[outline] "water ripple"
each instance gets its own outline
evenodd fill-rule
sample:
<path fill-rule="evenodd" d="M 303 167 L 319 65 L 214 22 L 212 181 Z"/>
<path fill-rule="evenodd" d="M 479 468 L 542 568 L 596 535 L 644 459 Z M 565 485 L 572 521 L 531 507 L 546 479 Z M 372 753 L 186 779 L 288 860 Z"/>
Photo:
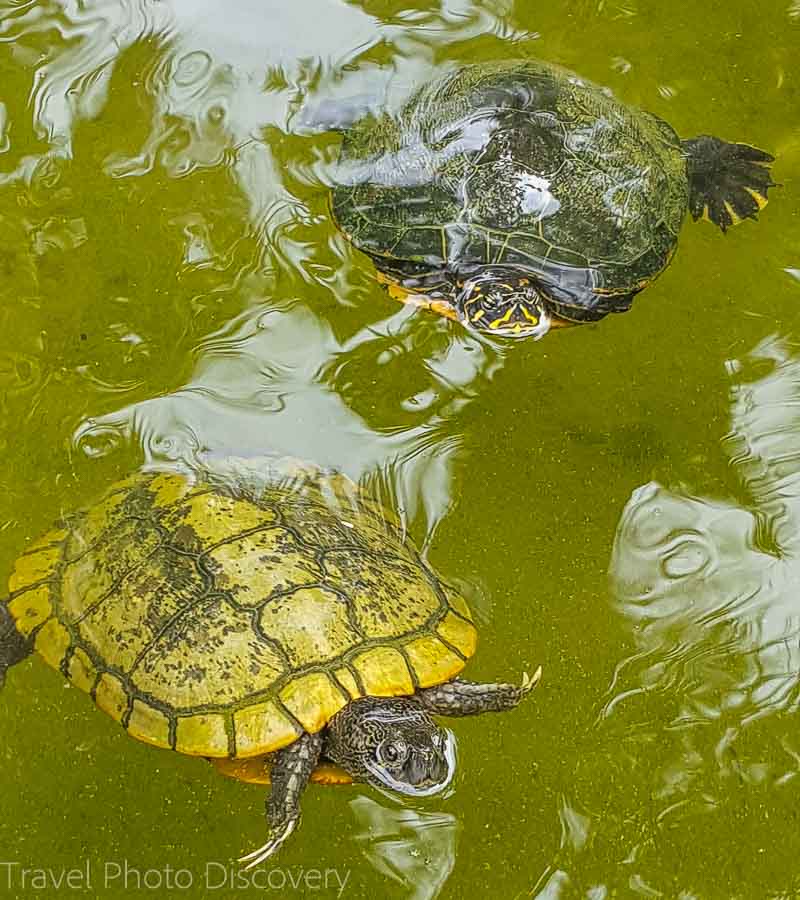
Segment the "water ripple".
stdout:
<path fill-rule="evenodd" d="M 418 519 L 422 545 L 428 543 L 437 525 L 451 505 L 452 462 L 461 445 L 458 415 L 474 396 L 476 382 L 489 377 L 498 361 L 491 350 L 465 335 L 444 337 L 424 354 L 414 336 L 413 309 L 399 306 L 393 315 L 339 341 L 325 321 L 294 300 L 280 304 L 255 306 L 197 344 L 192 379 L 173 392 L 83 420 L 73 436 L 74 447 L 93 459 L 134 441 L 141 447 L 146 465 L 177 465 L 189 468 L 202 467 L 204 455 L 257 457 L 269 454 L 311 460 L 322 467 L 340 470 L 358 482 L 367 483 L 398 511 L 406 524 Z M 387 343 L 393 345 L 393 357 L 403 363 L 416 381 L 414 397 L 422 393 L 436 398 L 435 402 L 408 404 L 396 372 L 392 372 L 369 392 L 360 360 L 383 355 Z M 364 396 L 380 398 L 379 409 L 362 407 Z"/>
<path fill-rule="evenodd" d="M 800 580 L 800 544 L 800 356 L 788 341 L 775 336 L 764 340 L 744 358 L 727 365 L 734 379 L 731 389 L 731 429 L 722 444 L 749 500 L 748 505 L 671 491 L 654 482 L 637 489 L 626 506 L 617 531 L 610 571 L 620 609 L 635 628 L 635 639 L 648 661 L 639 676 L 650 690 L 682 692 L 684 707 L 678 721 L 717 718 L 727 709 L 737 708 L 742 720 L 796 703 L 800 668 L 800 614 L 795 589 Z"/>

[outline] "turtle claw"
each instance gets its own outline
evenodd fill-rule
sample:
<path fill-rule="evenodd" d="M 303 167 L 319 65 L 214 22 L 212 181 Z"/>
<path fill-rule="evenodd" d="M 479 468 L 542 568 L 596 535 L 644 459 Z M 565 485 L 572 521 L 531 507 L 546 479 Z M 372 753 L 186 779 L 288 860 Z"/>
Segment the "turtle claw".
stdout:
<path fill-rule="evenodd" d="M 536 686 L 541 679 L 542 675 L 542 667 L 540 664 L 534 672 L 533 676 L 529 676 L 527 672 L 523 672 L 522 682 L 520 688 L 523 695 L 524 696 L 531 692 Z"/>
<path fill-rule="evenodd" d="M 294 831 L 299 821 L 299 817 L 294 817 L 285 821 L 282 825 L 272 829 L 270 838 L 265 844 L 253 851 L 241 857 L 237 861 L 241 863 L 246 863 L 245 872 L 261 864 L 276 852 Z"/>

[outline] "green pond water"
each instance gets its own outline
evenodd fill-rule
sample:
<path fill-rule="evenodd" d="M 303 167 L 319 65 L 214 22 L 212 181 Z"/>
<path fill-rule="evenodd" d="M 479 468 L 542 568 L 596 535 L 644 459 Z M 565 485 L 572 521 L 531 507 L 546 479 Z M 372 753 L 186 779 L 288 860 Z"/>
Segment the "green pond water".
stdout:
<path fill-rule="evenodd" d="M 143 466 L 175 467 L 227 455 L 288 454 L 344 471 L 397 509 L 433 565 L 469 597 L 482 637 L 468 675 L 483 680 L 514 680 L 541 663 L 545 676 L 533 697 L 513 713 L 454 721 L 460 768 L 448 795 L 402 803 L 366 787 L 308 788 L 301 829 L 258 876 L 242 876 L 234 858 L 264 842 L 263 789 L 223 779 L 204 762 L 138 744 L 38 658 L 12 669 L 0 698 L 0 897 L 218 897 L 767 898 L 800 893 L 800 301 L 800 6 L 795 0 L 514 2 L 510 0 L 298 0 L 31 2 L 0 0 L 0 567 L 4 581 L 16 556 L 62 514 L 92 502 L 106 486 Z M 455 63 L 521 56 L 559 62 L 668 120 L 683 137 L 709 132 L 774 152 L 776 188 L 763 215 L 722 235 L 708 223 L 685 225 L 673 264 L 624 316 L 514 344 L 488 344 L 447 320 L 396 303 L 375 283 L 373 267 L 330 224 L 327 192 L 339 138 L 299 127 L 303 110 L 328 98 L 383 93 L 391 102 Z"/>

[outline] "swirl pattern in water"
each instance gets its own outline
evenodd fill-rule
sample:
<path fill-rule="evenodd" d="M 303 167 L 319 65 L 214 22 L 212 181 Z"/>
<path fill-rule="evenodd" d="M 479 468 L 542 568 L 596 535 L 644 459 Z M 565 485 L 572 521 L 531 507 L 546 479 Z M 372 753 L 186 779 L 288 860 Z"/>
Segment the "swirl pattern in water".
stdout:
<path fill-rule="evenodd" d="M 278 861 L 285 874 L 336 867 L 349 897 L 400 896 L 789 896 L 797 886 L 797 633 L 792 605 L 796 535 L 797 357 L 788 340 L 772 339 L 731 367 L 734 423 L 725 458 L 707 438 L 726 430 L 721 361 L 791 321 L 797 309 L 797 4 L 710 4 L 699 23 L 696 4 L 632 0 L 536 4 L 506 0 L 166 0 L 22 0 L 0 3 L 0 550 L 4 570 L 59 517 L 87 507 L 118 480 L 144 467 L 217 470 L 233 452 L 246 472 L 265 454 L 340 470 L 393 509 L 447 582 L 484 584 L 488 598 L 468 596 L 482 636 L 475 673 L 513 679 L 542 659 L 546 676 L 535 701 L 507 717 L 455 723 L 461 762 L 450 795 L 396 809 L 377 807 L 362 788 L 312 790 L 303 826 Z M 396 303 L 376 281 L 375 267 L 336 226 L 330 192 L 341 179 L 341 109 L 401 112 L 418 90 L 468 64 L 538 58 L 610 89 L 626 107 L 650 110 L 686 136 L 709 131 L 774 152 L 780 193 L 758 226 L 744 225 L 723 238 L 709 227 L 687 228 L 675 261 L 628 314 L 507 349 L 459 325 Z M 229 860 L 263 839 L 263 791 L 218 778 L 204 763 L 133 742 L 45 666 L 19 664 L 0 695 L 3 857 L 27 866 L 89 864 L 97 884 L 104 863 L 123 855 L 142 868 L 185 865 L 201 897 L 199 859 Z M 497 211 L 552 217 L 563 202 L 545 176 L 526 173 Z M 665 487 L 643 487 L 630 502 L 615 545 L 613 603 L 602 593 L 619 508 L 656 468 Z M 596 704 L 617 667 L 600 720 Z M 588 215 L 569 221 L 592 238 Z M 107 896 L 130 896 L 116 883 Z M 612 189 L 608 210 L 622 209 Z M 478 177 L 470 201 L 483 197 Z"/>
<path fill-rule="evenodd" d="M 625 508 L 616 535 L 610 573 L 620 612 L 629 620 L 639 652 L 627 663 L 635 672 L 639 691 L 667 692 L 678 704 L 675 727 L 725 718 L 738 730 L 756 717 L 797 706 L 800 681 L 800 609 L 797 594 L 800 571 L 800 357 L 790 340 L 775 336 L 765 339 L 747 357 L 727 363 L 731 377 L 731 431 L 723 442 L 743 497 L 738 501 L 691 495 L 653 482 L 636 489 Z M 616 684 L 615 696 L 604 711 L 606 716 L 628 695 Z M 632 676 L 623 665 L 619 683 L 628 684 Z"/>

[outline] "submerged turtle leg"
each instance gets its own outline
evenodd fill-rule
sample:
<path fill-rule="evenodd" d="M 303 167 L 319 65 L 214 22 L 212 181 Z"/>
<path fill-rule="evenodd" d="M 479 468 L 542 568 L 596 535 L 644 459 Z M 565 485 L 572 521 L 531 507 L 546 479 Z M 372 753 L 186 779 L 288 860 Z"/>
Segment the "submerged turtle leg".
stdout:
<path fill-rule="evenodd" d="M 705 216 L 724 231 L 746 218 L 756 218 L 757 214 L 767 203 L 768 189 L 776 184 L 771 180 L 769 167 L 775 158 L 764 151 L 745 144 L 730 143 L 709 135 L 682 141 L 682 148 L 686 157 L 690 192 L 689 209 L 695 220 Z"/>
<path fill-rule="evenodd" d="M 531 692 L 541 678 L 541 666 L 532 677 L 525 674 L 521 685 L 501 683 L 476 683 L 457 678 L 436 686 L 419 690 L 415 696 L 422 704 L 426 710 L 436 714 L 455 717 L 481 714 L 487 712 L 499 712 L 513 709 Z"/>
<path fill-rule="evenodd" d="M 7 670 L 12 666 L 27 657 L 32 652 L 32 642 L 21 635 L 17 629 L 13 619 L 5 603 L 0 601 L 0 687 L 2 687 Z"/>
<path fill-rule="evenodd" d="M 241 858 L 239 862 L 248 862 L 247 869 L 257 866 L 277 851 L 298 825 L 300 818 L 300 798 L 319 759 L 323 744 L 323 735 L 306 733 L 288 747 L 276 752 L 270 773 L 271 781 L 271 793 L 266 805 L 266 816 L 269 824 L 270 838 L 263 846 Z"/>

